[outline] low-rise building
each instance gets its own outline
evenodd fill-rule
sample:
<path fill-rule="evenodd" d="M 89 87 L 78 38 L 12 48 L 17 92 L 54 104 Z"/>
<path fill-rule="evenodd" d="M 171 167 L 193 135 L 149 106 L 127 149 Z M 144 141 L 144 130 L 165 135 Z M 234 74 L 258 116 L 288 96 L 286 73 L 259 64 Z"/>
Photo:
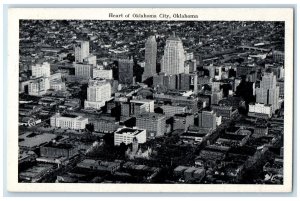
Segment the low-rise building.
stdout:
<path fill-rule="evenodd" d="M 77 167 L 80 168 L 94 170 L 108 172 L 113 173 L 119 169 L 120 169 L 120 162 L 113 162 L 97 160 L 90 159 L 86 159 L 77 164 Z"/>
<path fill-rule="evenodd" d="M 50 118 L 50 125 L 53 127 L 55 127 L 67 129 L 76 129 L 74 130 L 81 129 L 85 129 L 86 124 L 88 124 L 88 118 L 85 118 L 80 116 L 68 114 L 60 114 L 58 113 L 56 114 Z"/>
<path fill-rule="evenodd" d="M 121 143 L 125 143 L 127 145 L 132 143 L 134 138 L 136 138 L 138 141 L 138 143 L 145 143 L 147 139 L 146 134 L 146 130 L 142 129 L 133 128 L 129 128 L 123 127 L 125 128 L 120 128 L 116 131 L 114 133 L 114 144 L 115 146 L 119 146 Z"/>
<path fill-rule="evenodd" d="M 256 103 L 254 104 L 249 104 L 249 111 L 248 115 L 250 116 L 257 117 L 261 117 L 270 118 L 272 115 L 272 105 L 268 104 Z"/>
<path fill-rule="evenodd" d="M 78 149 L 71 144 L 61 143 L 52 142 L 52 141 L 47 144 L 43 146 L 40 147 L 40 156 L 43 157 L 55 158 L 64 157 L 69 159 L 78 154 Z"/>

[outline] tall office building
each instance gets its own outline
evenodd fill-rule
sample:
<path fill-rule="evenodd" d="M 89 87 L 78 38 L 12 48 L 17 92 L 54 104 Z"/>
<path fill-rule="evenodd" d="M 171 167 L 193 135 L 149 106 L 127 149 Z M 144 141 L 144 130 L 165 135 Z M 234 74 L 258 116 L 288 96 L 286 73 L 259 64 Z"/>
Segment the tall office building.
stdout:
<path fill-rule="evenodd" d="M 177 74 L 184 73 L 184 64 L 185 56 L 182 42 L 179 37 L 176 37 L 175 34 L 174 35 L 169 37 L 166 42 L 166 45 L 164 50 L 164 54 L 161 61 L 161 72 L 172 75 L 173 74 Z"/>
<path fill-rule="evenodd" d="M 269 104 L 272 105 L 272 113 L 274 113 L 278 108 L 279 110 L 279 86 L 277 86 L 277 81 L 276 76 L 272 73 L 274 72 L 265 72 L 260 83 L 260 87 L 258 88 L 256 88 L 256 102 L 259 103 Z"/>
<path fill-rule="evenodd" d="M 110 83 L 103 79 L 93 79 L 89 81 L 89 85 L 87 89 L 87 99 L 84 104 L 85 109 L 86 108 L 90 108 L 99 109 L 104 106 L 106 101 L 108 101 L 111 97 L 111 87 Z"/>
<path fill-rule="evenodd" d="M 47 62 L 45 62 L 41 64 L 37 64 L 33 66 L 32 67 L 32 76 L 37 77 L 50 77 L 50 64 Z"/>
<path fill-rule="evenodd" d="M 84 58 L 85 58 L 89 56 L 89 41 L 80 41 L 79 43 L 75 45 L 75 62 L 83 62 Z"/>
<path fill-rule="evenodd" d="M 126 84 L 130 85 L 133 84 L 133 60 L 125 59 L 119 59 L 118 63 L 119 73 L 119 78 L 118 80 L 120 84 Z"/>
<path fill-rule="evenodd" d="M 150 36 L 147 40 L 145 44 L 145 66 L 143 76 L 143 80 L 145 80 L 150 77 L 151 77 L 156 74 L 156 66 L 157 48 L 157 43 L 155 37 L 156 36 Z"/>

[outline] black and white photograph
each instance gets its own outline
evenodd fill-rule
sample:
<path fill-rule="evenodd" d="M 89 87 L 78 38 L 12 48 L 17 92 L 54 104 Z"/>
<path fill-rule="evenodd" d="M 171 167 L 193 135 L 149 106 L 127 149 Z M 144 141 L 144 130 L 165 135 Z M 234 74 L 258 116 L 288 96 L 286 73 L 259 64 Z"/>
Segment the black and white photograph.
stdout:
<path fill-rule="evenodd" d="M 18 125 L 12 125 L 17 131 L 17 175 L 13 176 L 19 184 L 39 183 L 44 184 L 146 184 L 193 185 L 249 185 L 279 187 L 292 181 L 285 180 L 286 155 L 285 148 L 291 150 L 291 129 L 286 132 L 287 115 L 285 107 L 290 107 L 293 95 L 287 92 L 286 82 L 293 82 L 293 77 L 287 77 L 292 70 L 292 65 L 287 69 L 287 57 L 290 61 L 293 55 L 287 56 L 286 35 L 286 20 L 201 20 L 201 13 L 179 12 L 158 12 L 154 13 L 130 12 L 130 19 L 126 19 L 127 12 L 106 12 L 106 19 L 18 19 L 18 26 L 18 71 L 17 111 Z M 289 158 L 289 166 L 293 166 Z"/>

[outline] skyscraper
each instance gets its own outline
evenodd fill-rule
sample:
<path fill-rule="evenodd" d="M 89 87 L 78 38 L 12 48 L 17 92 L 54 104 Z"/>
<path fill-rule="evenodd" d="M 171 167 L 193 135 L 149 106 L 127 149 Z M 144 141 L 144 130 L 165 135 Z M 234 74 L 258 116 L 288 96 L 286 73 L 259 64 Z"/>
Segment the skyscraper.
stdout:
<path fill-rule="evenodd" d="M 84 58 L 88 57 L 89 55 L 89 41 L 80 41 L 80 43 L 76 44 L 75 47 L 75 62 L 83 62 Z"/>
<path fill-rule="evenodd" d="M 84 104 L 85 108 L 90 108 L 99 109 L 105 105 L 105 101 L 108 101 L 111 97 L 111 87 L 110 83 L 103 79 L 102 79 L 96 78 L 98 79 L 93 79 L 89 81 L 89 85 L 87 89 L 87 99 Z"/>
<path fill-rule="evenodd" d="M 256 102 L 261 103 L 268 104 L 272 105 L 272 110 L 273 114 L 278 108 L 279 110 L 279 100 L 278 102 L 279 96 L 279 88 L 280 87 L 276 86 L 277 82 L 276 77 L 273 73 L 274 72 L 265 72 L 260 83 L 260 87 L 256 89 Z"/>
<path fill-rule="evenodd" d="M 147 40 L 145 44 L 145 66 L 143 76 L 143 80 L 145 80 L 150 77 L 151 77 L 156 74 L 156 66 L 157 48 L 157 43 L 155 37 L 156 36 L 150 36 Z"/>
<path fill-rule="evenodd" d="M 161 72 L 172 75 L 173 74 L 177 74 L 184 73 L 184 64 L 185 56 L 182 42 L 179 37 L 176 37 L 175 34 L 174 35 L 169 37 L 166 42 L 166 45 L 164 50 L 164 54 L 161 61 Z"/>
<path fill-rule="evenodd" d="M 119 75 L 119 79 L 118 79 L 120 84 L 126 84 L 130 85 L 133 84 L 133 60 L 125 59 L 121 59 L 118 61 Z"/>

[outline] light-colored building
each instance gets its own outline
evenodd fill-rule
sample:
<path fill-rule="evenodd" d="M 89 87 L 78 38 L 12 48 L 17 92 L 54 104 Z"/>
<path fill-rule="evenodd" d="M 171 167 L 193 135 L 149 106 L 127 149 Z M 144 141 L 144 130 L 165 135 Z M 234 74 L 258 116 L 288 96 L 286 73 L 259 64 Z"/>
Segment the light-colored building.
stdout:
<path fill-rule="evenodd" d="M 59 81 L 53 81 L 51 82 L 50 83 L 50 89 L 52 89 L 56 91 L 65 90 L 66 88 L 65 82 Z"/>
<path fill-rule="evenodd" d="M 74 64 L 75 70 L 75 76 L 79 78 L 82 78 L 89 79 L 93 77 L 92 72 L 93 74 L 93 66 L 91 64 L 83 63 L 76 63 Z"/>
<path fill-rule="evenodd" d="M 270 118 L 272 115 L 272 106 L 270 105 L 260 103 L 257 103 L 253 104 L 249 104 L 249 114 L 251 117 L 251 113 L 264 114 L 268 116 Z"/>
<path fill-rule="evenodd" d="M 50 125 L 53 127 L 55 127 L 67 129 L 73 129 L 77 130 L 81 129 L 85 129 L 86 124 L 88 124 L 88 118 L 84 118 L 80 116 L 73 115 L 67 114 L 60 114 L 58 113 L 56 114 L 50 118 Z"/>
<path fill-rule="evenodd" d="M 157 49 L 157 43 L 155 37 L 156 36 L 150 36 L 147 40 L 145 44 L 145 66 L 143 76 L 143 80 L 145 80 L 150 77 L 151 77 L 156 74 L 156 67 Z"/>
<path fill-rule="evenodd" d="M 174 116 L 176 114 L 186 113 L 187 111 L 187 107 L 181 106 L 175 106 L 167 105 L 163 105 L 159 107 L 163 110 L 163 114 L 168 117 Z"/>
<path fill-rule="evenodd" d="M 140 144 L 145 143 L 147 139 L 146 134 L 146 130 L 134 128 L 128 128 L 124 127 L 126 128 L 120 128 L 116 131 L 114 133 L 114 144 L 115 146 L 119 146 L 121 143 L 125 143 L 127 145 L 132 143 L 134 138 L 136 138 Z"/>
<path fill-rule="evenodd" d="M 166 45 L 164 50 L 164 54 L 161 61 L 161 72 L 163 72 L 169 75 L 176 74 L 184 73 L 184 66 L 185 56 L 184 51 L 183 44 L 180 38 L 175 36 L 175 33 L 174 35 L 169 37 L 166 41 Z"/>
<path fill-rule="evenodd" d="M 50 87 L 50 82 L 48 77 L 36 77 L 31 79 L 29 84 L 28 85 L 28 94 L 34 96 L 40 96 L 45 94 Z"/>
<path fill-rule="evenodd" d="M 84 103 L 84 106 L 86 109 L 89 108 L 99 109 L 104 106 L 106 101 L 108 101 L 111 97 L 111 87 L 110 83 L 103 79 L 95 78 L 97 79 L 93 79 L 89 80 L 89 85 L 87 89 L 87 99 Z"/>
<path fill-rule="evenodd" d="M 132 106 L 136 104 L 142 104 L 146 112 L 154 112 L 154 100 L 146 99 L 132 99 L 134 100 L 130 100 L 130 102 Z"/>
<path fill-rule="evenodd" d="M 259 103 L 268 104 L 272 105 L 272 113 L 274 113 L 278 108 L 279 110 L 279 86 L 277 86 L 277 81 L 276 76 L 272 73 L 274 72 L 265 72 L 260 83 L 260 87 L 258 88 L 256 88 L 256 102 Z"/>
<path fill-rule="evenodd" d="M 41 64 L 37 64 L 33 66 L 32 67 L 32 76 L 35 77 L 50 77 L 50 64 L 47 62 L 45 62 Z"/>
<path fill-rule="evenodd" d="M 98 65 L 97 64 L 97 59 L 95 55 L 88 55 L 87 57 L 83 58 L 83 62 L 85 62 L 94 66 Z"/>
<path fill-rule="evenodd" d="M 75 62 L 83 62 L 84 58 L 85 58 L 89 56 L 89 41 L 80 41 L 79 43 L 75 45 Z"/>
<path fill-rule="evenodd" d="M 148 137 L 152 138 L 160 136 L 163 136 L 166 131 L 166 118 L 164 115 L 155 113 L 143 113 L 136 116 L 136 127 L 143 129 L 145 129 Z"/>
<path fill-rule="evenodd" d="M 101 67 L 94 68 L 93 71 L 93 78 L 111 79 L 113 79 L 113 73 L 111 69 L 105 70 L 107 69 L 103 69 L 103 67 L 99 66 Z"/>

